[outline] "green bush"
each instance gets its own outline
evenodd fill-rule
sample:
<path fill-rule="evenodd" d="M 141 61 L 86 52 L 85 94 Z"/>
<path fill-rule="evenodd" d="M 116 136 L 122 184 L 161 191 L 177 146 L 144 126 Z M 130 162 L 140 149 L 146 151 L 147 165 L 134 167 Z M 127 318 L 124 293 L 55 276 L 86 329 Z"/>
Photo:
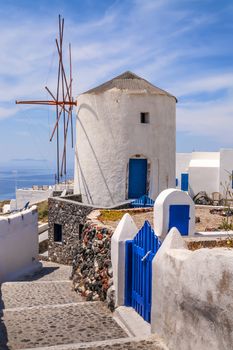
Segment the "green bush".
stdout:
<path fill-rule="evenodd" d="M 229 221 L 225 218 L 224 218 L 219 226 L 219 229 L 226 231 L 231 230 L 233 230 L 233 223 L 231 222 L 227 222 Z"/>
<path fill-rule="evenodd" d="M 42 202 L 41 202 L 37 204 L 38 210 L 38 217 L 39 221 L 46 222 L 48 221 L 48 201 L 44 201 Z"/>

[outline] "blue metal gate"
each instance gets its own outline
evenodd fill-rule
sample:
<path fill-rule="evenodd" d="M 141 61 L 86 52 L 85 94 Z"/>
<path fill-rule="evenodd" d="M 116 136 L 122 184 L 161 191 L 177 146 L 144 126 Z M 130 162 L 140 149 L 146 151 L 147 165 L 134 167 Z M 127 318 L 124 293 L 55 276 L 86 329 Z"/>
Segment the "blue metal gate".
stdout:
<path fill-rule="evenodd" d="M 151 316 L 151 305 L 152 283 L 152 260 L 160 246 L 160 242 L 155 234 L 148 221 L 145 221 L 144 226 L 140 230 L 132 241 L 126 241 L 126 263 L 125 296 L 125 305 L 131 306 L 148 322 L 150 322 Z"/>
<path fill-rule="evenodd" d="M 183 236 L 184 236 L 188 235 L 189 231 L 189 225 L 190 215 L 189 217 L 190 211 L 190 206 L 188 205 L 170 205 L 169 210 L 169 223 L 168 230 L 169 232 L 172 227 L 176 227 Z"/>
<path fill-rule="evenodd" d="M 131 202 L 131 206 L 135 208 L 146 207 L 153 207 L 155 201 L 150 198 L 146 195 L 144 195 L 139 198 Z"/>
<path fill-rule="evenodd" d="M 129 164 L 129 170 L 128 191 L 128 198 L 131 199 L 135 199 L 140 197 L 146 194 L 147 174 L 147 159 L 130 159 Z"/>

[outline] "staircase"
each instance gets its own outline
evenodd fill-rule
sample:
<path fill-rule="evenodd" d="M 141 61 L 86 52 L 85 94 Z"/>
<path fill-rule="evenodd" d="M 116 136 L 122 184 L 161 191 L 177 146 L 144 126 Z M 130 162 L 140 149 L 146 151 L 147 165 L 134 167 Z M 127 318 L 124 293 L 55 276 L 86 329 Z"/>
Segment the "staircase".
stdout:
<path fill-rule="evenodd" d="M 121 349 L 130 349 L 163 350 L 167 349 L 157 340 L 152 338 L 141 339 L 129 336 L 127 331 L 113 316 L 103 302 L 86 302 L 76 292 L 72 291 L 72 285 L 69 279 L 71 267 L 52 263 L 44 262 L 42 270 L 32 276 L 28 276 L 20 281 L 3 283 L 0 292 L 0 350 L 10 349 L 65 350 L 83 349 L 102 350 L 112 349 L 116 350 Z"/>

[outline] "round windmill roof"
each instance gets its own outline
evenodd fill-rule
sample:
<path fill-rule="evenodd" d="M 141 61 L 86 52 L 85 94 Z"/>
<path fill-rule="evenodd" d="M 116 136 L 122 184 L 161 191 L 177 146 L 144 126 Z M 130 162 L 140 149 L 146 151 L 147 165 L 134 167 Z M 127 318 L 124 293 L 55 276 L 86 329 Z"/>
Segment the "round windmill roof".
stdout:
<path fill-rule="evenodd" d="M 114 88 L 121 90 L 136 91 L 143 91 L 152 94 L 160 95 L 164 95 L 172 97 L 177 101 L 176 97 L 172 95 L 166 91 L 159 88 L 155 86 L 146 80 L 129 71 L 126 71 L 126 72 L 102 84 L 83 93 L 84 94 L 98 94 Z"/>

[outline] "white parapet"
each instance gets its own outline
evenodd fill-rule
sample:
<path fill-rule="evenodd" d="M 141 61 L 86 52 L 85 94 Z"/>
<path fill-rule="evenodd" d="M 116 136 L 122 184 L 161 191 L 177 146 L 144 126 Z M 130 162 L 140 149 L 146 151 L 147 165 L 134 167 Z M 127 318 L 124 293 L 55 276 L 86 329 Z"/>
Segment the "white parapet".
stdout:
<path fill-rule="evenodd" d="M 233 296 L 233 253 L 232 249 L 222 248 L 204 249 L 200 249 L 193 251 L 188 250 L 183 239 L 177 230 L 173 228 L 166 237 L 161 247 L 155 256 L 152 263 L 152 297 L 151 330 L 165 340 L 169 349 L 189 350 L 202 350 L 209 349 L 213 350 L 226 349 L 232 349 L 233 339 L 233 306 L 232 302 Z"/>
<path fill-rule="evenodd" d="M 132 240 L 135 236 L 138 230 L 131 216 L 127 212 L 121 220 L 118 225 L 112 237 L 111 242 L 111 256 L 113 271 L 113 277 L 116 296 L 116 306 L 120 306 L 124 305 L 125 283 L 125 246 L 127 240 Z"/>
<path fill-rule="evenodd" d="M 185 235 L 193 235 L 195 232 L 195 206 L 193 201 L 189 195 L 185 192 L 178 189 L 169 188 L 169 189 L 163 190 L 157 198 L 154 204 L 154 230 L 157 236 L 162 240 L 165 238 L 169 230 L 173 227 L 175 227 L 181 231 L 181 226 L 182 228 L 186 225 L 187 230 Z M 181 211 L 184 209 L 184 212 Z"/>
<path fill-rule="evenodd" d="M 17 189 L 16 192 L 16 199 L 17 209 L 22 209 L 28 201 L 30 204 L 30 205 L 38 203 L 46 200 L 52 195 L 53 189 L 54 188 L 44 187 L 46 189 L 40 188 L 42 189 Z"/>
<path fill-rule="evenodd" d="M 37 260 L 38 258 L 38 251 L 39 247 L 38 242 L 38 215 L 36 205 L 31 208 L 20 212 L 0 217 L 0 283 L 5 281 L 13 279 L 21 275 L 25 272 L 33 271 L 33 269 L 39 267 Z"/>

